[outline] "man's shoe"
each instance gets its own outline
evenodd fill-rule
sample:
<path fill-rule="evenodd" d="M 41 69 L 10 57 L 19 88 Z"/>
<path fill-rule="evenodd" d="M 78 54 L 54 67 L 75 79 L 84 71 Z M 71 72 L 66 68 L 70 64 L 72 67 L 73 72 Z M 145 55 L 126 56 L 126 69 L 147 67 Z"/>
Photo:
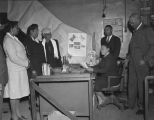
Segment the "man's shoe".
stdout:
<path fill-rule="evenodd" d="M 144 110 L 143 109 L 139 109 L 136 113 L 137 115 L 141 115 L 144 114 Z"/>

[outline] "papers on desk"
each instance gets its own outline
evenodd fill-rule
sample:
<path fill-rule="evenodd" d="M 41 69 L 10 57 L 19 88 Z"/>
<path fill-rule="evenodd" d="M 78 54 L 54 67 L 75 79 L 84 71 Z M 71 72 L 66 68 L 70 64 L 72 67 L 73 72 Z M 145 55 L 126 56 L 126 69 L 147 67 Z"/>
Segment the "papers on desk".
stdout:
<path fill-rule="evenodd" d="M 85 71 L 86 70 L 79 65 L 77 66 L 73 65 L 65 66 L 63 64 L 63 68 L 55 68 L 53 69 L 53 73 L 57 74 L 61 74 L 65 73 L 63 74 L 67 73 L 65 74 L 70 73 L 84 73 Z M 65 69 L 65 67 L 66 67 L 66 68 Z"/>
<path fill-rule="evenodd" d="M 72 68 L 70 69 L 71 73 L 84 73 L 85 71 L 85 69 L 81 68 Z"/>
<path fill-rule="evenodd" d="M 92 66 L 96 65 L 96 51 L 92 51 L 94 50 L 90 51 L 89 51 L 87 56 L 85 60 L 88 65 L 88 66 Z"/>
<path fill-rule="evenodd" d="M 86 62 L 81 62 L 80 64 L 83 68 L 87 69 L 88 67 Z"/>

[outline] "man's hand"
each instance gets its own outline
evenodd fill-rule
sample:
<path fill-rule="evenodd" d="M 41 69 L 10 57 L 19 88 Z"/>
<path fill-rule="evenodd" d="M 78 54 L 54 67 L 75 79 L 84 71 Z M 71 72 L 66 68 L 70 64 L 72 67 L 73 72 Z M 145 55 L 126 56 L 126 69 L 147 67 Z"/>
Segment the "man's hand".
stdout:
<path fill-rule="evenodd" d="M 85 69 L 88 70 L 86 71 L 93 72 L 93 68 L 89 67 Z"/>
<path fill-rule="evenodd" d="M 145 63 L 145 61 L 144 60 L 140 60 L 139 63 L 139 65 L 144 65 Z"/>

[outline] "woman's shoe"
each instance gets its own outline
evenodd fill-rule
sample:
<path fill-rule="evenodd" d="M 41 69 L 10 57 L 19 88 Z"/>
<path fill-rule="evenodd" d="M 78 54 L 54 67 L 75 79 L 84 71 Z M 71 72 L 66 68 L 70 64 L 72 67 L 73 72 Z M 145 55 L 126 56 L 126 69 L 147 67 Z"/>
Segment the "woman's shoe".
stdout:
<path fill-rule="evenodd" d="M 100 109 L 106 106 L 111 103 L 112 103 L 112 100 L 108 97 L 104 100 L 106 101 L 104 101 L 100 104 L 97 105 L 97 109 L 100 110 L 102 110 Z"/>
<path fill-rule="evenodd" d="M 17 118 L 19 119 L 17 120 L 26 120 L 29 119 L 24 116 L 22 116 Z"/>

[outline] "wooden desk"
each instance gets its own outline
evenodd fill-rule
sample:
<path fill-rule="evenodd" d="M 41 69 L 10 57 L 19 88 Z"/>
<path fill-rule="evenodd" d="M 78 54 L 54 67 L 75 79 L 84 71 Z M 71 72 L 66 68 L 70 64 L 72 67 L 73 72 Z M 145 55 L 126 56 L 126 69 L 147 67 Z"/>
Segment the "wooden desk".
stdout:
<path fill-rule="evenodd" d="M 62 74 L 56 74 L 49 76 L 41 76 L 37 77 L 34 81 L 35 83 L 39 83 L 39 87 L 43 90 L 54 99 L 59 104 L 65 109 L 68 111 L 76 111 L 76 115 L 78 118 L 79 119 L 89 120 L 93 120 L 93 81 L 94 77 L 91 74 L 87 73 L 70 73 L 66 74 L 60 73 Z M 55 110 L 55 106 L 50 104 L 42 97 L 40 97 L 40 112 L 42 115 L 46 115 L 50 113 L 54 108 Z"/>
<path fill-rule="evenodd" d="M 144 99 L 145 111 L 144 116 L 145 120 L 148 120 L 149 119 L 148 115 L 149 117 L 148 113 L 149 115 L 149 82 L 152 81 L 154 81 L 154 76 L 146 76 L 145 79 L 145 87 L 144 91 L 145 89 L 144 94 Z M 154 82 L 153 82 L 153 83 L 154 83 Z"/>

